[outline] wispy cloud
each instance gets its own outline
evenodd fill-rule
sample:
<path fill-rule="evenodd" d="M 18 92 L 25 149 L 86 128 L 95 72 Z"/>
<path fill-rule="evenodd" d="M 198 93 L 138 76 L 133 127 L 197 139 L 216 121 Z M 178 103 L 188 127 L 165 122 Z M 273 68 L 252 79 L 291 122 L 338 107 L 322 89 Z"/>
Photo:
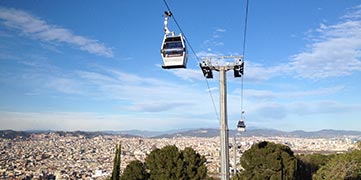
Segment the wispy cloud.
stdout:
<path fill-rule="evenodd" d="M 361 104 L 342 104 L 338 102 L 329 100 L 327 101 L 304 102 L 294 102 L 290 104 L 289 104 L 287 109 L 289 113 L 293 113 L 301 116 L 319 114 L 346 114 L 354 112 L 360 112 L 361 108 Z"/>
<path fill-rule="evenodd" d="M 250 110 L 251 114 L 256 114 L 257 117 L 258 115 L 258 119 L 265 119 L 263 118 L 272 119 L 276 119 L 280 120 L 285 118 L 287 117 L 287 113 L 286 106 L 285 106 L 282 104 L 274 102 L 266 102 L 268 103 L 263 103 L 253 107 Z"/>
<path fill-rule="evenodd" d="M 262 64 L 256 63 L 249 61 L 245 61 L 245 72 L 246 72 L 244 77 L 245 79 L 245 81 L 262 81 L 270 79 L 286 74 L 290 73 L 291 69 L 291 67 L 287 64 L 282 64 L 274 66 L 270 66 L 266 67 Z"/>
<path fill-rule="evenodd" d="M 45 85 L 49 88 L 51 88 L 57 91 L 68 94 L 81 94 L 82 92 L 81 93 L 79 82 L 68 78 L 53 78 Z"/>
<path fill-rule="evenodd" d="M 270 66 L 266 66 L 262 64 L 246 61 L 245 68 L 246 73 L 244 77 L 246 81 L 265 81 L 277 77 L 287 75 L 287 77 L 292 77 L 311 79 L 319 79 L 351 75 L 354 72 L 361 72 L 361 5 L 354 8 L 344 16 L 342 22 L 332 25 L 328 25 L 321 23 L 318 28 L 310 31 L 311 43 L 306 45 L 306 50 L 297 54 L 292 55 L 290 61 L 286 63 Z M 212 52 L 201 52 L 206 55 Z"/>
<path fill-rule="evenodd" d="M 80 130 L 92 131 L 111 130 L 141 129 L 150 130 L 164 130 L 164 128 L 169 129 L 176 127 L 181 123 L 180 119 L 172 118 L 172 117 L 160 119 L 154 116 L 142 117 L 130 115 L 116 115 L 87 112 L 25 112 L 7 111 L 9 112 L 0 111 L 0 127 L 3 129 L 26 130 L 65 130 L 69 131 Z M 162 125 L 158 127 L 154 126 L 149 126 L 149 123 Z M 107 123 L 104 123 L 105 119 Z"/>
<path fill-rule="evenodd" d="M 202 109 L 199 105 L 198 101 L 201 99 L 207 100 L 207 94 L 204 94 L 196 89 L 190 87 L 186 84 L 181 84 L 173 82 L 164 81 L 154 78 L 146 78 L 133 74 L 109 68 L 97 72 L 85 71 L 80 71 L 76 72 L 75 76 L 88 87 L 91 87 L 93 93 L 97 94 L 97 98 L 108 98 L 114 100 L 119 100 L 125 103 L 118 108 L 129 111 L 158 112 L 174 113 L 175 110 L 182 111 L 192 106 L 193 110 Z M 204 78 L 200 75 L 201 78 Z M 199 73 L 193 72 L 197 74 Z"/>
<path fill-rule="evenodd" d="M 281 129 L 286 130 L 305 129 L 311 130 L 330 129 L 344 129 L 357 130 L 359 122 L 358 117 L 360 116 L 361 106 L 360 104 L 345 104 L 334 101 L 316 101 L 300 101 L 288 103 L 272 102 L 255 103 L 246 110 L 246 121 L 247 125 L 259 127 Z M 353 124 L 357 126 L 350 126 L 347 124 Z"/>
<path fill-rule="evenodd" d="M 251 117 L 253 121 L 271 120 L 273 119 L 279 121 L 286 119 L 294 119 L 297 117 L 302 117 L 307 116 L 311 118 L 307 121 L 313 120 L 317 121 L 319 120 L 314 118 L 318 116 L 329 115 L 334 115 L 341 116 L 339 115 L 360 114 L 361 104 L 344 104 L 336 101 L 328 100 L 316 100 L 314 101 L 295 101 L 287 103 L 282 102 L 268 101 L 256 102 L 258 103 L 253 102 L 251 106 L 246 110 L 247 116 Z M 346 118 L 341 120 L 347 120 Z"/>
<path fill-rule="evenodd" d="M 337 24 L 330 25 L 320 24 L 320 27 L 315 30 L 316 35 L 313 35 L 312 43 L 306 47 L 310 47 L 306 51 L 294 55 L 290 64 L 294 72 L 296 72 L 298 77 L 305 78 L 316 79 L 341 76 L 349 75 L 356 71 L 361 71 L 361 28 L 361 7 L 359 6 L 344 16 L 344 20 Z"/>
<path fill-rule="evenodd" d="M 197 56 L 199 57 L 203 57 L 216 56 L 221 56 L 224 54 L 217 52 L 213 52 L 212 49 L 207 50 L 209 51 L 203 51 L 197 52 Z"/>
<path fill-rule="evenodd" d="M 347 15 L 343 16 L 343 18 L 348 19 L 352 19 L 356 18 L 356 19 L 361 17 L 361 4 L 359 5 L 354 7 L 350 9 L 351 10 L 347 13 L 345 14 Z"/>
<path fill-rule="evenodd" d="M 177 103 L 168 102 L 170 103 L 164 102 L 159 103 L 157 102 L 142 102 L 144 103 L 134 104 L 127 109 L 131 111 L 144 112 L 162 112 L 180 108 L 182 109 L 187 106 L 192 104 L 186 103 Z"/>
<path fill-rule="evenodd" d="M 285 91 L 280 92 L 276 92 L 268 90 L 262 90 L 248 89 L 244 90 L 244 92 L 245 96 L 249 98 L 253 98 L 261 100 L 267 100 L 279 98 L 288 98 L 286 99 L 293 98 L 303 98 L 311 96 L 323 96 L 337 93 L 343 90 L 345 88 L 341 86 L 335 86 L 337 87 L 322 88 L 313 90 L 301 91 L 289 91 L 283 92 Z"/>
<path fill-rule="evenodd" d="M 220 38 L 221 38 L 221 34 L 226 32 L 226 29 L 222 28 L 217 28 L 213 33 L 213 37 L 212 35 L 213 39 L 210 41 L 213 41 L 213 43 L 219 46 L 219 45 L 223 45 L 223 43 L 219 42 L 215 42 L 215 39 Z"/>
<path fill-rule="evenodd" d="M 213 49 L 216 49 L 220 47 L 224 46 L 224 42 L 222 40 L 221 42 L 222 33 L 226 32 L 226 29 L 220 28 L 218 28 L 214 30 L 212 35 L 213 36 L 208 39 L 204 40 L 202 44 L 203 48 L 203 49 L 207 49 L 207 51 L 198 52 L 197 54 L 221 54 Z"/>
<path fill-rule="evenodd" d="M 226 32 L 226 29 L 222 28 L 218 28 L 217 30 L 216 28 L 216 32 L 222 32 L 220 33 Z"/>
<path fill-rule="evenodd" d="M 20 72 L 22 76 L 26 76 L 33 85 L 31 86 L 38 88 L 42 97 L 47 98 L 47 94 L 53 95 L 56 93 L 56 98 L 60 98 L 65 101 L 74 97 L 79 98 L 85 98 L 95 104 L 102 104 L 100 109 L 108 109 L 106 114 L 99 113 L 77 112 L 64 112 L 61 108 L 51 112 L 38 111 L 28 112 L 1 112 L 0 125 L 2 128 L 19 129 L 49 129 L 49 127 L 58 130 L 95 130 L 118 129 L 149 129 L 156 128 L 163 129 L 168 129 L 176 127 L 185 127 L 195 125 L 199 128 L 201 123 L 205 127 L 217 123 L 212 107 L 210 103 L 199 103 L 202 102 L 210 102 L 208 93 L 199 90 L 197 86 L 171 81 L 166 81 L 151 77 L 144 77 L 116 69 L 99 67 L 94 68 L 90 71 L 86 70 L 69 71 L 61 73 L 48 74 L 47 72 L 37 71 L 41 76 L 36 76 L 32 78 L 28 72 Z M 30 66 L 37 70 L 38 64 L 30 64 Z M 32 88 L 27 95 L 33 95 L 32 92 L 38 92 Z M 157 127 L 150 127 L 148 123 L 157 124 Z M 91 111 L 89 106 L 87 111 Z M 73 111 L 77 111 L 76 107 Z"/>
<path fill-rule="evenodd" d="M 245 61 L 245 81 L 263 81 L 284 75 L 298 77 L 296 78 L 319 79 L 351 75 L 354 72 L 361 72 L 361 5 L 353 8 L 342 18 L 342 22 L 336 24 L 328 25 L 321 23 L 318 28 L 310 31 L 311 43 L 306 46 L 306 50 L 297 54 L 292 55 L 290 61 L 287 63 L 271 66 L 266 66 L 262 64 Z M 200 52 L 205 55 L 212 54 L 211 50 L 210 52 Z"/>
<path fill-rule="evenodd" d="M 203 43 L 206 48 L 207 46 L 207 49 L 210 48 L 212 49 L 220 46 L 224 46 L 224 42 L 219 41 L 214 39 L 209 39 L 210 40 L 205 40 Z M 219 37 L 214 35 L 214 37 L 212 38 L 219 38 Z"/>
<path fill-rule="evenodd" d="M 24 35 L 46 42 L 56 42 L 69 44 L 75 46 L 84 51 L 94 54 L 107 57 L 113 57 L 113 53 L 112 50 L 96 40 L 87 38 L 83 36 L 75 35 L 71 30 L 54 25 L 48 24 L 47 22 L 24 11 L 10 8 L 6 8 L 0 7 L 0 23 L 9 28 L 15 29 L 20 31 Z"/>
<path fill-rule="evenodd" d="M 169 72 L 182 79 L 191 81 L 196 80 L 203 80 L 204 78 L 202 73 L 200 69 L 192 69 L 189 68 L 185 69 L 177 69 L 170 71 Z"/>

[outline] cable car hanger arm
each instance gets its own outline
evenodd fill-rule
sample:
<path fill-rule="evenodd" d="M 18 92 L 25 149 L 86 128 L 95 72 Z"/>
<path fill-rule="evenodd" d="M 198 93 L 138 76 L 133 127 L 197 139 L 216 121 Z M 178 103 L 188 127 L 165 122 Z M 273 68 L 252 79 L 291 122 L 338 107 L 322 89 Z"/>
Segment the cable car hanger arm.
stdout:
<path fill-rule="evenodd" d="M 170 16 L 171 18 L 172 14 L 170 11 L 166 11 L 164 12 L 165 16 L 164 25 L 164 29 L 165 35 L 167 35 L 172 34 L 170 35 L 174 36 L 174 32 L 171 32 L 168 27 L 168 20 Z"/>

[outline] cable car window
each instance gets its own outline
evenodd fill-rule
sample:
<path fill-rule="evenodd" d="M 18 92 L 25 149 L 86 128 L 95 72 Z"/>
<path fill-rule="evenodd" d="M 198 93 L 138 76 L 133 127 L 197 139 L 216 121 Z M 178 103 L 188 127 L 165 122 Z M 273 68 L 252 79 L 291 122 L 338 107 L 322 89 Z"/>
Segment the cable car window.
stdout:
<path fill-rule="evenodd" d="M 165 42 L 170 42 L 181 41 L 181 37 L 179 36 L 175 36 L 177 37 L 167 37 L 165 40 Z"/>
<path fill-rule="evenodd" d="M 179 48 L 183 48 L 182 42 L 178 41 L 179 42 L 166 42 L 164 45 L 164 49 L 172 49 Z"/>

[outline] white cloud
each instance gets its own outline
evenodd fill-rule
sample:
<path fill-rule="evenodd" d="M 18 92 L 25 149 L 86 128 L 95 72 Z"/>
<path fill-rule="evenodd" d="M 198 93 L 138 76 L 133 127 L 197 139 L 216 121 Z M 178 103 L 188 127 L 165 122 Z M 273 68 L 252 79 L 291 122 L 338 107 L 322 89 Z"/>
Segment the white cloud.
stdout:
<path fill-rule="evenodd" d="M 220 89 L 217 87 L 211 87 L 205 91 L 208 91 L 206 92 L 212 91 L 210 92 L 218 91 Z"/>
<path fill-rule="evenodd" d="M 106 69 L 98 68 L 98 72 L 92 71 L 79 71 L 65 73 L 53 72 L 51 73 L 35 70 L 35 72 L 26 73 L 22 76 L 27 77 L 27 80 L 32 82 L 36 88 L 40 88 L 43 91 L 51 89 L 50 90 L 69 95 L 80 95 L 85 97 L 88 96 L 94 100 L 110 100 L 118 101 L 126 103 L 119 108 L 130 110 L 128 111 L 138 111 L 142 110 L 146 112 L 155 112 L 172 110 L 175 107 L 184 106 L 184 104 L 194 105 L 196 91 L 186 85 L 163 81 L 153 78 L 146 78 L 110 68 Z M 37 68 L 37 64 L 30 64 Z M 168 106 L 162 110 L 163 105 Z M 187 96 L 192 96 L 188 101 Z"/>
<path fill-rule="evenodd" d="M 179 108 L 183 109 L 185 107 L 193 104 L 186 103 L 174 102 L 176 103 L 168 102 L 142 102 L 144 103 L 133 104 L 127 109 L 131 111 L 146 112 L 162 112 L 171 110 Z"/>
<path fill-rule="evenodd" d="M 361 109 L 361 105 L 359 104 L 342 104 L 338 102 L 334 101 L 315 101 L 313 102 L 294 102 L 288 105 L 288 109 L 289 113 L 293 113 L 302 116 L 316 114 L 347 114 L 351 112 L 359 112 Z"/>
<path fill-rule="evenodd" d="M 268 100 L 266 99 L 284 98 L 288 98 L 286 99 L 293 98 L 302 98 L 310 96 L 323 96 L 327 95 L 334 94 L 343 90 L 345 88 L 341 86 L 335 86 L 337 87 L 323 88 L 317 89 L 315 90 L 299 91 L 276 92 L 268 90 L 262 90 L 248 89 L 244 90 L 244 95 L 248 98 L 263 99 Z"/>
<path fill-rule="evenodd" d="M 97 99 L 94 102 L 105 100 L 112 100 L 107 107 L 116 110 L 114 114 L 106 114 L 83 112 L 0 112 L 0 126 L 4 128 L 19 129 L 44 129 L 67 130 L 98 130 L 121 129 L 150 129 L 149 123 L 156 124 L 159 129 L 170 129 L 176 127 L 218 127 L 218 122 L 208 93 L 196 87 L 191 86 L 187 84 L 179 84 L 175 82 L 164 81 L 152 78 L 143 78 L 136 75 L 113 69 L 95 69 L 99 71 L 80 71 L 57 78 L 59 86 L 49 86 L 47 87 L 67 94 L 72 93 L 76 95 L 85 93 L 92 94 L 91 98 Z M 246 115 L 250 123 L 257 125 L 270 121 L 280 123 L 292 116 L 315 115 L 352 113 L 361 111 L 360 105 L 348 105 L 330 101 L 313 101 L 311 102 L 295 101 L 294 97 L 299 97 L 301 101 L 302 97 L 327 95 L 339 92 L 343 87 L 329 87 L 309 91 L 279 92 L 252 90 L 245 90 Z M 229 96 L 228 108 L 230 126 L 235 123 L 232 121 L 240 117 L 240 97 L 238 92 L 232 92 Z M 273 101 L 274 98 L 280 98 L 291 99 L 291 102 L 277 101 Z M 216 92 L 214 99 L 217 108 L 219 98 Z M 72 80 L 68 78 L 71 74 Z M 65 85 L 64 89 L 60 88 Z"/>
<path fill-rule="evenodd" d="M 204 78 L 203 74 L 200 69 L 201 68 L 196 69 L 192 69 L 189 68 L 185 69 L 175 69 L 169 72 L 182 79 L 187 80 L 193 81 L 194 80 L 204 80 Z"/>
<path fill-rule="evenodd" d="M 356 6 L 352 8 L 351 9 L 345 16 L 342 17 L 345 19 L 354 19 L 354 18 L 356 19 L 361 17 L 361 5 L 357 5 L 359 6 Z"/>
<path fill-rule="evenodd" d="M 319 34 L 313 38 L 313 43 L 308 45 L 308 50 L 294 55 L 290 64 L 290 66 L 294 72 L 296 72 L 298 77 L 304 78 L 317 79 L 349 75 L 356 71 L 361 71 L 361 18 L 360 7 L 355 11 L 351 12 L 345 17 L 344 21 L 333 25 L 329 25 L 321 24 L 319 28 L 315 31 Z"/>
<path fill-rule="evenodd" d="M 213 33 L 213 34 L 212 38 L 214 39 L 208 40 L 207 41 L 211 42 L 214 46 L 222 46 L 224 45 L 223 42 L 218 42 L 214 40 L 222 37 L 221 34 L 221 33 L 225 33 L 226 31 L 226 29 L 222 28 L 217 28 Z M 205 45 L 206 43 L 206 42 L 205 40 Z"/>
<path fill-rule="evenodd" d="M 208 39 L 203 41 L 202 46 L 204 47 L 201 49 L 207 49 L 207 52 L 203 51 L 197 53 L 197 55 L 202 57 L 205 56 L 211 56 L 219 55 L 223 54 L 213 50 L 224 46 L 224 41 L 223 43 L 220 39 L 222 38 L 221 33 L 227 32 L 226 31 L 226 29 L 221 28 L 217 28 L 217 29 L 213 31 L 212 37 L 211 37 Z"/>
<path fill-rule="evenodd" d="M 280 65 L 274 66 L 264 67 L 264 65 L 258 63 L 254 63 L 250 61 L 245 61 L 245 76 L 244 74 L 245 81 L 253 81 L 251 82 L 258 81 L 262 81 L 266 80 L 289 73 L 291 69 L 289 65 L 285 64 L 286 65 Z"/>
<path fill-rule="evenodd" d="M 226 32 L 226 29 L 222 28 L 218 28 L 217 30 L 216 28 L 216 32 L 221 32 L 222 33 Z"/>
<path fill-rule="evenodd" d="M 54 25 L 50 25 L 45 21 L 38 18 L 24 11 L 14 9 L 4 8 L 0 8 L 0 19 L 2 24 L 8 27 L 13 29 L 20 30 L 22 34 L 46 42 L 54 42 L 65 43 L 76 46 L 80 49 L 89 53 L 107 57 L 113 57 L 113 53 L 112 50 L 96 40 L 73 34 L 71 30 L 67 29 Z"/>
<path fill-rule="evenodd" d="M 74 81 L 73 79 L 65 78 L 51 78 L 50 82 L 47 83 L 46 86 L 60 92 L 70 94 L 81 94 L 80 86 L 78 81 Z"/>
<path fill-rule="evenodd" d="M 179 112 L 186 111 L 191 108 L 196 113 L 200 112 L 203 108 L 199 103 L 199 101 L 209 101 L 208 94 L 198 90 L 198 89 L 188 84 L 182 84 L 170 81 L 164 81 L 153 78 L 146 78 L 114 69 L 107 69 L 107 70 L 96 72 L 82 71 L 78 71 L 75 75 L 76 78 L 88 87 L 97 98 L 108 98 L 112 100 L 119 100 L 125 103 L 118 107 L 118 109 L 126 110 L 131 112 L 133 111 L 174 113 Z M 201 75 L 200 78 L 204 78 Z"/>
<path fill-rule="evenodd" d="M 113 130 L 141 129 L 148 130 L 160 130 L 171 129 L 171 127 L 178 127 L 181 123 L 180 119 L 172 117 L 159 118 L 154 116 L 149 115 L 146 117 L 142 117 L 131 115 L 114 115 L 86 112 L 24 112 L 4 111 L 0 111 L 0 126 L 2 129 L 25 130 L 65 130 L 69 131 L 82 130 L 90 131 Z M 149 124 L 156 124 L 160 126 L 149 126 Z"/>
<path fill-rule="evenodd" d="M 215 48 L 220 46 L 224 46 L 224 42 L 218 41 L 214 39 L 216 39 L 221 37 L 218 35 L 213 35 L 213 38 L 209 40 L 205 40 L 203 43 L 206 48 Z"/>
<path fill-rule="evenodd" d="M 326 116 L 332 115 L 336 117 L 341 117 L 344 115 L 354 115 L 349 119 L 338 119 L 341 121 L 351 120 L 349 121 L 357 120 L 358 115 L 361 110 L 361 104 L 344 104 L 334 101 L 330 100 L 301 101 L 297 101 L 286 103 L 278 101 L 267 100 L 257 102 L 247 103 L 248 105 L 246 109 L 246 115 L 253 121 L 259 122 L 273 120 L 280 122 L 286 120 L 290 120 L 297 119 L 308 116 L 309 118 L 303 120 L 308 122 L 312 121 L 316 122 L 319 121 L 323 121 Z M 319 119 L 314 117 L 322 117 Z M 333 122 L 336 119 L 332 119 Z"/>
<path fill-rule="evenodd" d="M 311 40 L 312 42 L 306 46 L 306 50 L 292 56 L 290 62 L 266 67 L 265 65 L 248 61 L 245 62 L 245 81 L 265 81 L 280 76 L 289 75 L 300 78 L 315 79 L 319 79 L 351 75 L 352 73 L 361 71 L 361 5 L 355 8 L 345 16 L 343 22 L 331 25 L 327 25 L 323 23 L 316 29 L 312 31 Z M 211 55 L 218 55 L 207 52 L 202 52 L 206 57 L 208 53 Z"/>
<path fill-rule="evenodd" d="M 222 56 L 223 54 L 218 52 L 214 52 L 210 49 L 211 51 L 206 52 L 208 51 L 203 51 L 197 52 L 197 56 L 199 57 L 203 57 L 216 56 Z"/>
<path fill-rule="evenodd" d="M 33 82 L 43 96 L 49 89 L 63 94 L 58 94 L 56 98 L 61 98 L 65 100 L 69 97 L 75 97 L 86 98 L 95 103 L 106 104 L 102 109 L 108 108 L 110 113 L 105 114 L 82 112 L 58 112 L 62 110 L 51 112 L 0 112 L 0 126 L 4 128 L 24 130 L 25 129 L 77 130 L 140 129 L 171 129 L 175 127 L 192 127 L 193 124 L 199 127 L 203 122 L 205 127 L 217 123 L 210 101 L 208 93 L 200 90 L 192 85 L 169 81 L 164 81 L 153 78 L 146 78 L 122 71 L 109 68 L 96 68 L 95 71 L 81 71 L 57 73 L 51 74 L 46 77 L 47 72 L 36 72 L 42 75 L 34 77 L 34 81 L 26 74 L 21 74 L 30 78 L 29 81 Z M 156 124 L 157 126 L 149 126 L 149 123 Z M 30 64 L 36 68 L 38 64 Z M 34 95 L 30 93 L 26 95 Z"/>
<path fill-rule="evenodd" d="M 253 107 L 250 110 L 250 112 L 257 115 L 259 118 L 260 119 L 276 119 L 281 120 L 287 117 L 287 112 L 286 108 L 283 104 L 272 102 L 266 102 L 268 103 L 263 103 Z"/>

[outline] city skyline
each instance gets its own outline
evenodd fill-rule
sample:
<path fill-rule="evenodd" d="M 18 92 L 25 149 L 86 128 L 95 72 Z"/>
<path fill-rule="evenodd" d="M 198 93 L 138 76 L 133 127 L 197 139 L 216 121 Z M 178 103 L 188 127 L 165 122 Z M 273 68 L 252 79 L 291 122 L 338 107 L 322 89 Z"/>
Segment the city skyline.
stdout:
<path fill-rule="evenodd" d="M 187 69 L 165 70 L 161 68 L 162 62 L 160 51 L 163 35 L 163 12 L 167 9 L 162 1 L 149 2 L 127 1 L 85 2 L 79 1 L 41 2 L 0 1 L 0 129 L 29 130 L 80 130 L 93 131 L 138 129 L 161 131 L 188 128 L 217 128 L 220 124 L 215 114 L 219 114 L 218 73 L 214 73 L 214 79 L 208 81 L 211 89 L 208 89 L 195 56 L 190 50 Z M 361 4 L 355 1 L 310 1 L 293 2 L 283 1 L 249 1 L 249 7 L 245 62 L 244 87 L 244 106 L 247 128 L 267 128 L 288 131 L 296 130 L 315 131 L 323 129 L 352 130 L 361 130 L 361 97 L 358 93 L 361 89 L 359 81 L 361 77 Z M 176 1 L 168 0 L 167 2 L 198 57 L 218 55 L 241 55 L 245 12 L 245 1 L 214 2 L 202 1 Z M 233 78 L 233 73 L 228 72 L 228 124 L 230 129 L 234 129 L 238 120 L 241 116 L 241 79 Z M 179 30 L 171 18 L 169 28 L 178 34 Z M 208 90 L 212 92 L 217 111 L 215 112 Z"/>

